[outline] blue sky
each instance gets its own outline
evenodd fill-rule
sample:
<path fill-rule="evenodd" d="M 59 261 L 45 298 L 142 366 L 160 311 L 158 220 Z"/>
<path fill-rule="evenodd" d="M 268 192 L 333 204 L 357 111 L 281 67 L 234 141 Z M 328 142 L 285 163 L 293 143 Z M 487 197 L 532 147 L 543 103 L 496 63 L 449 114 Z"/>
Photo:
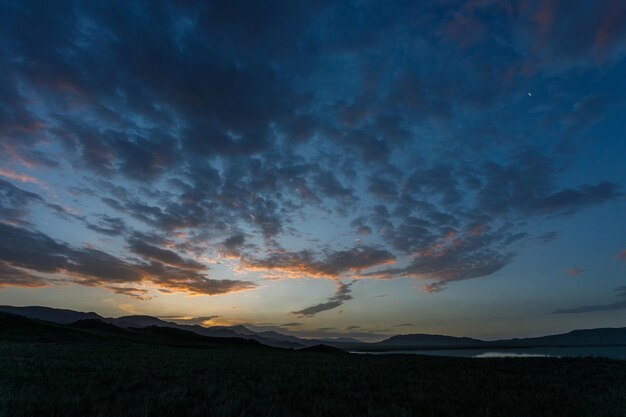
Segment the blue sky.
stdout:
<path fill-rule="evenodd" d="M 305 336 L 355 335 L 370 340 L 398 333 L 440 333 L 490 338 L 546 334 L 580 327 L 625 326 L 626 244 L 626 139 L 626 4 L 620 1 L 439 1 L 417 2 L 123 2 L 103 4 L 75 2 L 1 2 L 0 27 L 0 303 L 94 310 L 103 315 L 145 314 L 201 320 L 206 324 L 244 324 Z"/>

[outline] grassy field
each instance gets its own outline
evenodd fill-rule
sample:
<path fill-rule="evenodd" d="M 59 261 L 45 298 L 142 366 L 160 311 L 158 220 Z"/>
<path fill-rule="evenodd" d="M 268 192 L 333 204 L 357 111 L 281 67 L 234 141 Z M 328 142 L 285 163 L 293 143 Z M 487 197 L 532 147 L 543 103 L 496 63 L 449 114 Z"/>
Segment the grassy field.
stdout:
<path fill-rule="evenodd" d="M 601 359 L 514 358 L 504 359 L 475 359 L 390 355 L 377 356 L 281 350 L 250 344 L 183 343 L 177 346 L 166 338 L 157 343 L 136 342 L 127 338 L 111 341 L 44 338 L 30 341 L 12 336 L 10 331 L 3 333 L 0 325 L 0 417 L 45 416 L 343 416 L 438 416 L 521 416 L 536 417 L 559 416 L 626 416 L 626 362 Z"/>

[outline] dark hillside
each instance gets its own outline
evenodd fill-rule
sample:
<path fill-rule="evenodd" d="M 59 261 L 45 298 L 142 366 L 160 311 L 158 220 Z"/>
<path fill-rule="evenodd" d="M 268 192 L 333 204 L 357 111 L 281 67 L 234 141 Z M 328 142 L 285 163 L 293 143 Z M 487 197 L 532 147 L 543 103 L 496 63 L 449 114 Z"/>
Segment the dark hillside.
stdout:
<path fill-rule="evenodd" d="M 237 338 L 216 338 L 203 336 L 189 331 L 173 328 L 151 326 L 143 328 L 136 328 L 124 329 L 97 319 L 85 319 L 67 325 L 48 322 L 6 313 L 0 313 L 0 340 L 27 342 L 50 342 L 69 343 L 73 342 L 88 343 L 115 343 L 120 344 L 133 343 L 178 346 L 221 347 L 258 347 L 261 345 L 256 341 Z"/>
<path fill-rule="evenodd" d="M 327 345 L 321 344 L 320 344 L 308 347 L 299 350 L 299 352 L 315 352 L 319 353 L 338 354 L 348 354 L 348 352 L 338 348 Z"/>

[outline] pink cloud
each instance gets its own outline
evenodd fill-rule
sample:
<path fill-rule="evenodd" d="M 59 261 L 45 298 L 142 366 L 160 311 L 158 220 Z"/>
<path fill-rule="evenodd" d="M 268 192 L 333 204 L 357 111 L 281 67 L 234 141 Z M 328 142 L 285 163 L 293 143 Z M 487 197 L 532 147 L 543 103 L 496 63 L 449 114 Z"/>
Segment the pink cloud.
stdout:
<path fill-rule="evenodd" d="M 585 270 L 580 268 L 574 267 L 573 268 L 569 268 L 565 270 L 566 273 L 571 276 L 579 276 L 585 272 Z"/>
<path fill-rule="evenodd" d="M 41 185 L 40 181 L 36 178 L 29 175 L 19 173 L 9 169 L 0 168 L 0 176 L 1 176 L 20 182 L 27 183 L 31 183 Z"/>

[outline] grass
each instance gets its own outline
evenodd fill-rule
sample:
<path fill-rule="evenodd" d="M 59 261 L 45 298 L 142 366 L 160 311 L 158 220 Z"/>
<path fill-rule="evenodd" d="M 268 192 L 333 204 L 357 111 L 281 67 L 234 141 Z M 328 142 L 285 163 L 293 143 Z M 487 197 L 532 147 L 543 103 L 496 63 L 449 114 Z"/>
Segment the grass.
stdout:
<path fill-rule="evenodd" d="M 314 351 L 294 351 L 270 348 L 242 340 L 205 338 L 186 332 L 158 329 L 122 330 L 93 323 L 59 325 L 0 314 L 0 417 L 40 417 L 241 416 L 304 417 L 431 416 L 435 417 L 462 416 L 548 417 L 552 416 L 593 417 L 626 416 L 626 361 L 591 358 L 509 358 L 477 359 L 398 355 L 362 355 Z"/>
<path fill-rule="evenodd" d="M 600 359 L 557 359 L 551 358 L 477 359 L 406 356 L 368 356 L 286 351 L 251 347 L 181 347 L 127 343 L 34 343 L 5 341 L 0 343 L 0 417 L 40 416 L 377 416 L 573 416 L 626 416 L 626 362 Z"/>

